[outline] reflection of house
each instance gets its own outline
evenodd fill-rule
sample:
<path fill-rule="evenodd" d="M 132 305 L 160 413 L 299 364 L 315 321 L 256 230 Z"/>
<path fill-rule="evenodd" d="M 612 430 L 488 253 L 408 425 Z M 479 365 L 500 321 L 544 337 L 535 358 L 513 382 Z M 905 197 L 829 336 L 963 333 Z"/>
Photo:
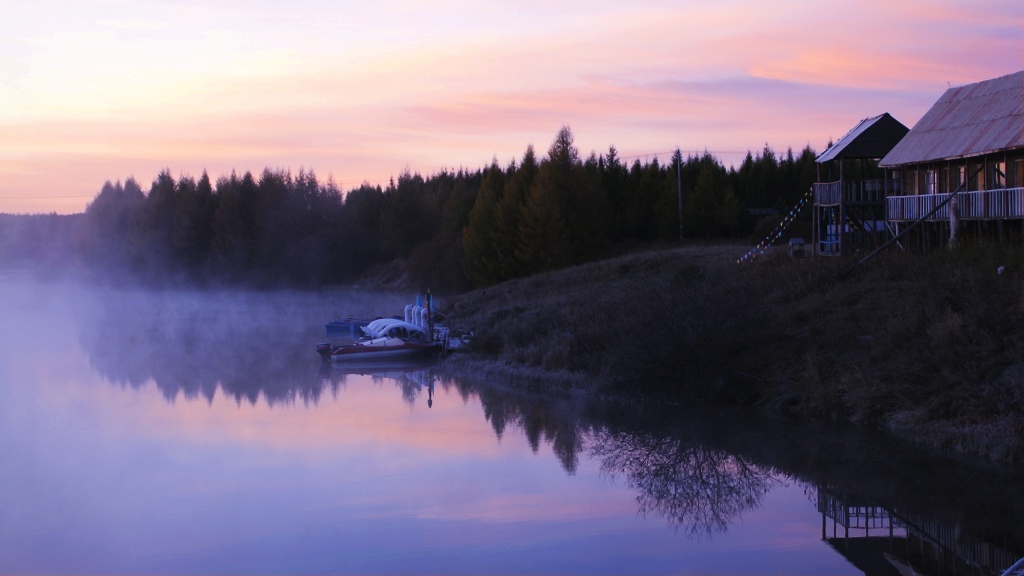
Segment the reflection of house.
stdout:
<path fill-rule="evenodd" d="M 819 183 L 815 185 L 815 253 L 836 256 L 873 245 L 923 218 L 923 224 L 916 229 L 908 242 L 923 248 L 944 244 L 949 235 L 952 202 L 929 214 L 953 192 L 959 190 L 955 207 L 960 227 L 977 236 L 1021 234 L 1024 220 L 1024 70 L 1010 75 L 947 90 L 910 131 L 887 114 L 864 120 L 819 157 Z"/>
<path fill-rule="evenodd" d="M 818 510 L 822 515 L 822 539 L 865 574 L 876 576 L 888 575 L 899 576 L 900 572 L 890 558 L 904 564 L 907 555 L 906 532 L 902 525 L 885 508 L 858 501 L 846 494 L 836 494 L 824 489 L 818 489 Z M 832 520 L 831 531 L 828 526 L 828 519 Z"/>
<path fill-rule="evenodd" d="M 850 494 L 819 488 L 817 502 L 819 511 L 822 515 L 822 539 L 867 575 L 894 575 L 921 573 L 934 576 L 968 574 L 999 576 L 1017 561 L 1019 556 L 979 537 L 964 533 L 959 526 L 951 526 L 936 520 L 868 503 Z"/>
<path fill-rule="evenodd" d="M 862 121 L 817 158 L 820 183 L 814 184 L 814 227 L 816 252 L 820 254 L 840 255 L 854 249 L 873 245 L 883 239 L 886 197 L 900 193 L 900 180 L 892 178 L 878 167 L 878 161 L 892 150 L 908 132 L 907 127 L 887 113 Z"/>

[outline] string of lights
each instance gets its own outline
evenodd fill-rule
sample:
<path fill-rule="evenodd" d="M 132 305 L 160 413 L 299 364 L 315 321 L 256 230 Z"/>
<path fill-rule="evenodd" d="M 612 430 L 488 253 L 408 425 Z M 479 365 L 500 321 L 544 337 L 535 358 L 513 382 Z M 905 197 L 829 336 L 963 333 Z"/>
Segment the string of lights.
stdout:
<path fill-rule="evenodd" d="M 759 244 L 737 260 L 737 264 L 750 260 L 759 255 L 764 255 L 764 251 L 772 245 L 783 233 L 795 219 L 810 198 L 813 189 L 809 189 L 805 194 L 783 219 Z"/>

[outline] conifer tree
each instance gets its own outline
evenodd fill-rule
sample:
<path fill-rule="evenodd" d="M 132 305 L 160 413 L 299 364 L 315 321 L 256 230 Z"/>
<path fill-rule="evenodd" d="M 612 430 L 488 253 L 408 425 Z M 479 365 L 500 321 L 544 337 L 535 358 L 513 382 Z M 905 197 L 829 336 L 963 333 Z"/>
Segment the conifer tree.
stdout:
<path fill-rule="evenodd" d="M 217 266 L 221 274 L 229 278 L 243 278 L 251 272 L 255 263 L 254 248 L 256 237 L 256 183 L 251 173 L 247 172 L 240 178 L 234 173 L 229 177 L 221 177 L 217 183 L 217 206 L 214 222 L 215 235 L 214 242 L 214 253 Z"/>
<path fill-rule="evenodd" d="M 518 261 L 522 264 L 524 273 L 555 269 L 569 264 L 572 260 L 572 252 L 566 214 L 570 206 L 573 173 L 578 157 L 571 131 L 566 125 L 559 130 L 546 156 L 541 162 L 523 208 L 515 254 Z"/>
<path fill-rule="evenodd" d="M 496 245 L 493 237 L 495 210 L 505 186 L 505 177 L 495 158 L 490 167 L 486 170 L 481 186 L 469 215 L 469 221 L 463 232 L 463 246 L 466 275 L 475 286 L 486 286 L 499 281 Z"/>
<path fill-rule="evenodd" d="M 607 198 L 609 215 L 609 219 L 607 223 L 607 239 L 613 242 L 622 241 L 626 236 L 627 231 L 626 226 L 629 204 L 629 196 L 627 192 L 627 183 L 628 171 L 619 158 L 615 147 L 611 146 L 607 154 L 599 159 L 598 167 L 599 175 L 599 184 Z"/>
<path fill-rule="evenodd" d="M 128 178 L 124 184 L 105 182 L 100 192 L 86 207 L 84 223 L 77 241 L 80 253 L 86 262 L 98 270 L 107 271 L 125 266 L 129 248 L 129 233 L 132 220 L 136 218 L 135 213 L 140 210 L 145 200 L 144 194 L 134 178 Z"/>
<path fill-rule="evenodd" d="M 504 192 L 497 205 L 495 212 L 493 235 L 498 266 L 497 271 L 499 280 L 506 280 L 518 277 L 523 273 L 523 266 L 516 253 L 519 248 L 520 238 L 520 228 L 523 217 L 523 211 L 530 191 L 536 179 L 539 168 L 533 146 L 529 145 L 519 165 L 511 164 L 508 169 L 508 178 Z"/>
<path fill-rule="evenodd" d="M 131 269 L 151 280 L 166 272 L 173 270 L 172 256 L 176 209 L 176 182 L 168 170 L 162 170 L 153 182 L 140 210 L 136 211 L 135 216 L 132 220 L 129 233 L 129 255 L 128 264 Z"/>

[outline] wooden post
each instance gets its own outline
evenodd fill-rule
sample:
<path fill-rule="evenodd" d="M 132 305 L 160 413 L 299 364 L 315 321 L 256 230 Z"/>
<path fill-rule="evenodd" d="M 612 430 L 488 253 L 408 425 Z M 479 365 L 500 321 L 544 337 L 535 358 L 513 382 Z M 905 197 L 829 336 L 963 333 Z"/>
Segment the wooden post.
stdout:
<path fill-rule="evenodd" d="M 909 225 L 901 234 L 906 234 L 921 224 L 939 210 L 943 206 L 955 198 L 965 185 L 961 185 L 942 201 L 935 205 L 930 211 L 919 218 Z M 897 235 L 873 251 L 853 265 L 840 273 L 840 278 L 845 277 L 874 257 L 891 244 L 899 241 L 900 235 Z"/>
<path fill-rule="evenodd" d="M 953 194 L 949 202 L 949 216 L 950 230 L 948 247 L 952 250 L 956 248 L 959 244 L 959 223 L 958 200 L 957 195 Z"/>
<path fill-rule="evenodd" d="M 833 224 L 835 227 L 837 243 L 836 246 L 837 254 L 842 257 L 843 251 L 843 227 L 839 224 L 843 221 L 844 197 L 844 167 L 845 163 L 842 157 L 837 159 L 839 165 L 838 203 L 838 219 L 833 218 Z"/>
<path fill-rule="evenodd" d="M 814 191 L 814 184 L 812 184 L 811 198 L 812 230 L 812 255 L 817 256 L 820 249 L 819 238 L 819 213 L 820 209 L 816 202 L 816 195 Z M 820 166 L 818 169 L 820 174 Z"/>
<path fill-rule="evenodd" d="M 679 229 L 678 227 L 679 241 L 682 241 L 684 236 L 683 217 L 683 204 L 681 182 L 681 151 L 677 148 L 675 155 L 677 170 L 677 185 L 678 207 Z"/>

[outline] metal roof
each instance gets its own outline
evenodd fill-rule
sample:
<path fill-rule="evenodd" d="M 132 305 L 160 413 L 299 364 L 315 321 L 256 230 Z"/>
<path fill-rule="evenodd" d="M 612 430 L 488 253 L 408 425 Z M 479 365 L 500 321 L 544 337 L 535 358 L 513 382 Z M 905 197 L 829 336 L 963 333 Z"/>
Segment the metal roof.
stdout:
<path fill-rule="evenodd" d="M 908 128 L 886 112 L 881 115 L 862 120 L 852 129 L 829 148 L 817 157 L 816 162 L 821 163 L 836 159 L 874 159 L 881 158 L 890 152 L 895 145 L 908 133 Z"/>
<path fill-rule="evenodd" d="M 883 166 L 894 166 L 973 156 L 1009 149 L 1024 147 L 1024 70 L 1005 76 L 959 87 L 948 89 L 901 141 L 879 163 Z"/>

